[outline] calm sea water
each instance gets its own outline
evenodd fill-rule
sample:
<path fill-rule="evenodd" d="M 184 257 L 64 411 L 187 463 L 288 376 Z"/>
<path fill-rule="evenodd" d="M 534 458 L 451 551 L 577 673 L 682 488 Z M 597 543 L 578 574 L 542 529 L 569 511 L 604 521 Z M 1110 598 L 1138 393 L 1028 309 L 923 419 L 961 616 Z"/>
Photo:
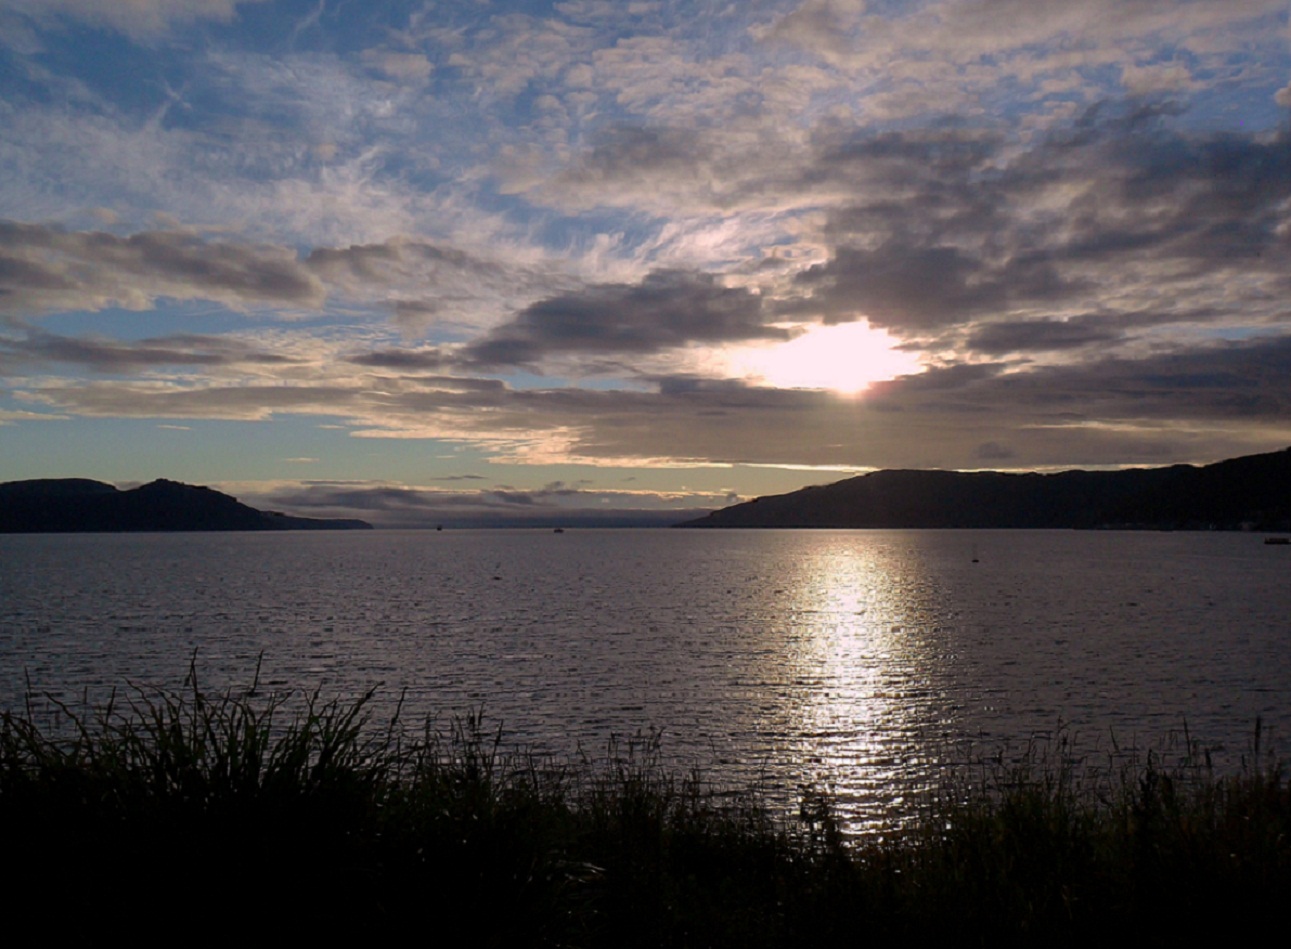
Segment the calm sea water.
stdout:
<path fill-rule="evenodd" d="M 545 754 L 602 756 L 611 741 L 660 731 L 665 758 L 735 788 L 753 785 L 790 807 L 804 784 L 833 790 L 854 830 L 905 815 L 911 792 L 962 760 L 966 741 L 983 753 L 1063 730 L 1084 754 L 1098 756 L 1114 745 L 1158 746 L 1185 726 L 1223 759 L 1245 751 L 1257 717 L 1283 737 L 1291 726 L 1291 552 L 1243 534 L 1047 532 L 865 531 L 814 532 L 636 530 L 104 535 L 0 535 L 0 706 L 17 706 L 29 686 L 71 702 L 123 685 L 178 686 L 194 657 L 205 686 L 247 687 L 262 655 L 261 685 L 349 698 L 378 686 L 376 712 L 389 711 L 404 693 L 404 716 L 443 721 L 481 708 L 512 744 Z"/>

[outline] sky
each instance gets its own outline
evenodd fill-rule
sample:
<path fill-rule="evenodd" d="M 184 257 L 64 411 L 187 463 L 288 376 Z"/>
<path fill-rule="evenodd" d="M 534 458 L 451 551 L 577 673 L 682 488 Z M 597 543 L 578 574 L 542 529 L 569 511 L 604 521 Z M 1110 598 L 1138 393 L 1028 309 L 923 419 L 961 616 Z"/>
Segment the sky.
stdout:
<path fill-rule="evenodd" d="M 310 516 L 358 516 L 382 526 L 656 522 L 880 468 L 1036 470 L 1197 463 L 1291 446 L 1291 4 L 1285 0 L 709 0 L 523 2 L 515 0 L 0 0 L 0 480 L 81 476 L 128 486 L 161 477 L 217 487 L 255 505 Z"/>

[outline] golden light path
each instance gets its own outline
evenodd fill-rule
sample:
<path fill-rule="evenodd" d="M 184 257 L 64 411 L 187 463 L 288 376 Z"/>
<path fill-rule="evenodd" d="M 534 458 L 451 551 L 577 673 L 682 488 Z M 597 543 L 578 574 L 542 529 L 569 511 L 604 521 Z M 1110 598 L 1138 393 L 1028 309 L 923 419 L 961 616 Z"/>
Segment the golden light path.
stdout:
<path fill-rule="evenodd" d="M 896 348 L 899 342 L 884 330 L 871 327 L 865 320 L 850 323 L 814 327 L 786 342 L 772 345 L 742 347 L 730 355 L 730 366 L 736 374 L 753 377 L 764 384 L 779 388 L 809 388 L 830 390 L 842 394 L 855 394 L 863 391 L 873 383 L 920 372 L 923 368 L 916 354 Z"/>
<path fill-rule="evenodd" d="M 909 795 L 925 791 L 945 764 L 946 736 L 953 731 L 953 712 L 947 707 L 944 689 L 948 661 L 943 632 L 932 623 L 930 579 L 908 545 L 888 541 L 882 533 L 827 532 L 817 535 L 817 551 L 784 585 L 783 594 L 791 600 L 802 635 L 793 662 L 795 683 L 811 697 L 800 707 L 795 756 L 803 785 L 825 793 L 838 805 L 846 827 L 863 834 L 880 831 L 894 814 L 910 812 Z"/>

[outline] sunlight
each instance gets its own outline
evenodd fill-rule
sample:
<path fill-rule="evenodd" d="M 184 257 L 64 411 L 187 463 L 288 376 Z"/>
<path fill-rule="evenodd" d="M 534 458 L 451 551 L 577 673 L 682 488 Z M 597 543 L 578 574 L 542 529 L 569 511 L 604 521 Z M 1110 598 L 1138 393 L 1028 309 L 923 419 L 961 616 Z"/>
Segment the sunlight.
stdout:
<path fill-rule="evenodd" d="M 797 645 L 791 681 L 803 684 L 802 702 L 792 705 L 801 719 L 789 729 L 802 787 L 831 789 L 846 825 L 859 834 L 876 833 L 899 817 L 910 796 L 929 786 L 943 762 L 937 743 L 926 740 L 953 727 L 953 712 L 944 700 L 944 684 L 949 671 L 944 634 L 927 623 L 910 592 L 924 588 L 928 579 L 913 540 L 864 532 L 840 532 L 795 545 L 792 569 L 777 578 L 779 599 L 792 608 L 791 640 Z"/>
<path fill-rule="evenodd" d="M 897 341 L 884 330 L 872 328 L 865 320 L 851 323 L 814 327 L 785 343 L 745 348 L 732 356 L 732 367 L 739 373 L 755 377 L 764 384 L 779 388 L 803 388 L 826 389 L 842 394 L 857 394 L 874 383 L 922 371 L 917 355 L 896 349 Z"/>

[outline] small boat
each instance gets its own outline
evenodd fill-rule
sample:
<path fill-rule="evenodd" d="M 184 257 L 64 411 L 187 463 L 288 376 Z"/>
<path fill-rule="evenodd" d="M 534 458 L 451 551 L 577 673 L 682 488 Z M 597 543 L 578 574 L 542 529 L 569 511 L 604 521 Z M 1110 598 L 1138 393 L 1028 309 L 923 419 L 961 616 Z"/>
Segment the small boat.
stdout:
<path fill-rule="evenodd" d="M 1291 537 L 1272 536 L 1264 538 L 1264 545 L 1291 545 Z"/>
<path fill-rule="evenodd" d="M 554 528 L 553 533 L 555 533 L 559 534 L 564 533 L 564 528 L 559 527 L 555 527 L 557 528 Z"/>

